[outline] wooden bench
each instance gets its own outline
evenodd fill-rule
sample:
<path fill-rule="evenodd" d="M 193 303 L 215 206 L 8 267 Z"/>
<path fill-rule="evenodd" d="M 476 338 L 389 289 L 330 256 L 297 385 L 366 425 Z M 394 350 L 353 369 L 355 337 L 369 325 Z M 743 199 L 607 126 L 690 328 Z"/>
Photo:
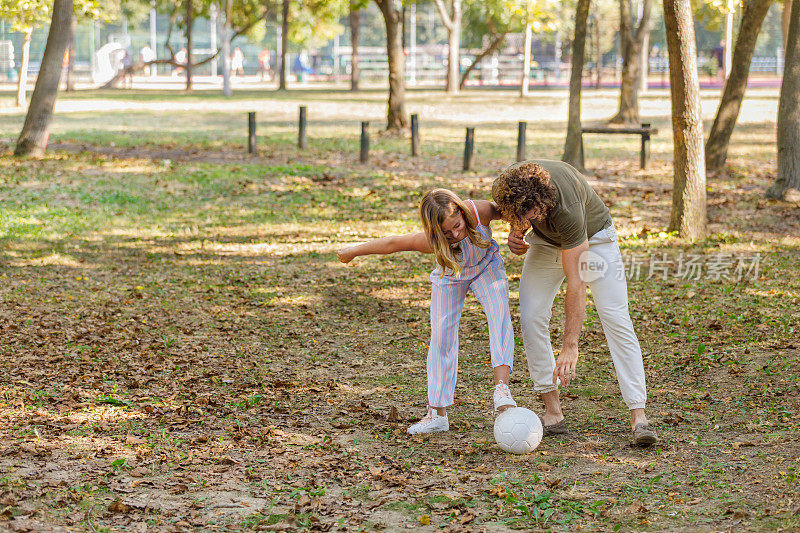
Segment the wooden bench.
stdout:
<path fill-rule="evenodd" d="M 583 134 L 587 133 L 596 134 L 633 134 L 640 135 L 641 139 L 640 162 L 640 168 L 643 169 L 647 168 L 650 152 L 650 141 L 651 135 L 656 135 L 659 131 L 648 123 L 644 123 L 639 127 L 582 127 L 581 131 L 580 154 L 580 162 L 582 167 L 585 167 L 584 152 Z"/>

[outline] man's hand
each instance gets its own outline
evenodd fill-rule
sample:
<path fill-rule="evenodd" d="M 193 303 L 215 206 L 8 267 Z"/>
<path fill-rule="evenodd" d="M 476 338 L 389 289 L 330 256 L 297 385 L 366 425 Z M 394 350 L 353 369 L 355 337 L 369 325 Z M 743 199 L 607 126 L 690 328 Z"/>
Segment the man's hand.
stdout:
<path fill-rule="evenodd" d="M 523 255 L 529 250 L 529 246 L 524 240 L 524 232 L 520 231 L 513 228 L 509 234 L 508 241 L 509 250 L 516 255 Z"/>
<path fill-rule="evenodd" d="M 568 386 L 572 379 L 576 377 L 576 368 L 578 357 L 578 350 L 577 346 L 562 346 L 562 349 L 556 361 L 555 369 L 553 373 L 553 384 L 557 385 L 557 379 L 561 380 L 562 385 Z"/>

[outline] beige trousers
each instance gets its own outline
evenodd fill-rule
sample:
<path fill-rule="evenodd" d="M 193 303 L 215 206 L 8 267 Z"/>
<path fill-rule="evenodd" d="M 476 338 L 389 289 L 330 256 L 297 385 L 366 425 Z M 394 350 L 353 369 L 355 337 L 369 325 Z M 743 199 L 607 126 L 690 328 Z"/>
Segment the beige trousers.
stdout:
<path fill-rule="evenodd" d="M 624 402 L 629 409 L 644 408 L 647 400 L 644 369 L 640 346 L 629 313 L 625 270 L 617 240 L 617 234 L 613 225 L 601 230 L 589 239 L 589 250 L 595 264 L 600 264 L 602 273 L 587 279 L 609 348 Z M 530 246 L 525 259 L 520 284 L 521 329 L 531 378 L 538 393 L 546 393 L 559 388 L 552 382 L 555 360 L 549 332 L 549 327 L 554 299 L 565 277 L 563 270 L 561 249 L 549 244 L 531 232 L 526 238 Z"/>

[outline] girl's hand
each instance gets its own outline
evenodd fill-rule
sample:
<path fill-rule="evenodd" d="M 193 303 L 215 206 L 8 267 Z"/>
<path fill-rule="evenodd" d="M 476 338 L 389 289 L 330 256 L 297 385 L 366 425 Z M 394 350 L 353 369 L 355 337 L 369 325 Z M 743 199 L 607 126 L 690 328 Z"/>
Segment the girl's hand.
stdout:
<path fill-rule="evenodd" d="M 355 256 L 352 252 L 354 247 L 347 247 L 341 249 L 337 251 L 337 257 L 341 262 L 346 264 L 353 260 Z"/>

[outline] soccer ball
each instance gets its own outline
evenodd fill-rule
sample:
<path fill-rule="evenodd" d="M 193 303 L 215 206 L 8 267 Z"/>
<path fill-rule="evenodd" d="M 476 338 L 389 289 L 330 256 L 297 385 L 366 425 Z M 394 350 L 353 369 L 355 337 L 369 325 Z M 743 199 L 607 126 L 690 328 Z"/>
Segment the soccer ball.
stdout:
<path fill-rule="evenodd" d="M 499 447 L 506 452 L 516 454 L 523 454 L 531 452 L 540 444 L 543 434 L 543 428 L 539 417 L 532 411 L 526 408 L 514 407 L 504 411 L 497 416 L 494 426 L 494 437 Z"/>

